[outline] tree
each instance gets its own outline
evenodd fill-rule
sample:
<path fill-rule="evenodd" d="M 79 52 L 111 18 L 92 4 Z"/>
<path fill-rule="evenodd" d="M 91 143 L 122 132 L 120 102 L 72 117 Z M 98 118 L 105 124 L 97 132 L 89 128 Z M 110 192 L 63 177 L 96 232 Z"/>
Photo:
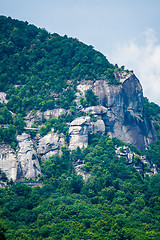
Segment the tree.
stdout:
<path fill-rule="evenodd" d="M 98 105 L 98 100 L 96 95 L 95 97 L 95 95 L 92 90 L 93 89 L 89 89 L 85 92 L 85 96 L 89 106 L 94 106 Z"/>

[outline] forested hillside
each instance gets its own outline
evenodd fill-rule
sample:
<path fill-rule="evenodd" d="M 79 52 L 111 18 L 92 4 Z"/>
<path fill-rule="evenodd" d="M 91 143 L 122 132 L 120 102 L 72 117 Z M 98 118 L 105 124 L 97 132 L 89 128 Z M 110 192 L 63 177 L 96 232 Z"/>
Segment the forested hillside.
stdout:
<path fill-rule="evenodd" d="M 22 113 L 23 115 L 28 111 L 32 109 L 40 109 L 42 110 L 51 109 L 57 106 L 66 107 L 70 106 L 74 98 L 74 86 L 77 80 L 85 79 L 93 79 L 99 76 L 105 75 L 109 79 L 116 82 L 113 75 L 114 66 L 99 52 L 95 51 L 92 46 L 88 46 L 77 40 L 66 36 L 62 37 L 57 34 L 50 34 L 45 30 L 39 29 L 32 25 L 28 25 L 28 23 L 1 16 L 0 19 L 0 39 L 1 43 L 0 52 L 0 91 L 6 91 L 8 101 L 8 108 L 16 113 Z M 65 103 L 60 98 L 55 102 L 51 92 L 61 93 L 60 92 L 67 87 L 67 80 L 73 80 L 73 84 L 65 93 Z"/>
<path fill-rule="evenodd" d="M 0 145 L 11 147 L 16 155 L 20 147 L 16 136 L 25 132 L 35 144 L 33 148 L 38 144 L 37 135 L 40 139 L 51 132 L 64 137 L 66 145 L 61 148 L 61 155 L 55 154 L 42 161 L 42 155 L 32 154 L 32 161 L 38 160 L 42 171 L 37 177 L 36 182 L 40 185 L 33 187 L 28 187 L 28 182 L 32 183 L 34 179 L 22 179 L 25 183 L 17 182 L 7 179 L 6 175 L 0 168 L 0 181 L 6 183 L 6 188 L 0 188 L 0 239 L 14 240 L 71 239 L 128 240 L 160 240 L 160 177 L 159 173 L 152 176 L 150 167 L 142 163 L 143 176 L 137 171 L 141 155 L 145 155 L 150 163 L 156 164 L 158 171 L 160 167 L 160 107 L 154 103 L 150 103 L 148 99 L 144 98 L 144 108 L 143 115 L 152 120 L 157 135 L 157 139 L 143 154 L 130 144 L 125 143 L 116 138 L 112 138 L 105 134 L 88 134 L 88 147 L 70 151 L 67 146 L 69 139 L 69 123 L 80 116 L 87 116 L 91 119 L 93 124 L 98 120 L 91 112 L 80 111 L 76 103 L 77 86 L 80 82 L 101 79 L 105 80 L 107 84 L 119 87 L 120 83 L 115 73 L 124 71 L 124 67 L 119 68 L 110 64 L 104 55 L 94 50 L 92 46 L 88 46 L 76 39 L 61 36 L 55 33 L 51 34 L 28 23 L 1 16 L 0 21 L 0 90 L 5 96 L 5 101 L 0 102 Z M 80 99 L 81 108 L 92 107 L 99 104 L 99 100 L 89 88 Z M 115 150 L 120 148 L 123 154 L 123 146 L 128 146 L 134 154 L 133 164 L 129 164 L 124 157 L 118 157 Z M 32 131 L 26 129 L 26 115 L 31 113 L 36 115 L 38 109 L 42 115 L 41 120 L 37 119 L 31 127 Z M 45 119 L 44 111 L 63 108 L 66 112 L 58 117 Z M 81 163 L 81 169 L 86 178 L 78 175 L 76 169 L 77 163 Z M 18 169 L 19 176 L 22 165 Z"/>

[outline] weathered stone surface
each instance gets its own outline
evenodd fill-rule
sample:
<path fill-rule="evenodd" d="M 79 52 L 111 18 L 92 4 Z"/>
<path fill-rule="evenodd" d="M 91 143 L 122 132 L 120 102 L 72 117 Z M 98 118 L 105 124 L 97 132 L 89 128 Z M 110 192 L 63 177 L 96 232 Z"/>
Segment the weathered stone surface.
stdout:
<path fill-rule="evenodd" d="M 87 113 L 91 113 L 95 115 L 102 115 L 106 113 L 107 113 L 108 109 L 101 105 L 99 105 L 95 106 L 87 107 L 86 109 L 82 110 Z"/>
<path fill-rule="evenodd" d="M 65 139 L 63 135 L 64 134 L 59 135 L 56 133 L 52 132 L 50 133 L 49 133 L 45 136 L 44 137 L 39 139 L 39 142 L 37 148 L 37 153 L 41 155 L 42 157 L 42 161 L 43 161 L 49 157 L 53 155 L 57 154 L 61 155 L 61 147 L 65 145 Z"/>
<path fill-rule="evenodd" d="M 69 149 L 73 150 L 78 147 L 82 148 L 88 146 L 88 135 L 97 133 L 104 134 L 108 134 L 112 137 L 116 137 L 125 142 L 134 144 L 141 151 L 145 150 L 149 144 L 153 142 L 156 138 L 156 134 L 151 120 L 144 116 L 143 105 L 143 93 L 141 85 L 139 81 L 133 73 L 120 72 L 115 76 L 120 79 L 120 84 L 116 86 L 108 85 L 106 80 L 86 81 L 82 81 L 77 87 L 76 100 L 78 112 L 82 111 L 89 115 L 84 117 L 80 117 L 71 122 L 69 126 Z M 28 178 L 35 178 L 41 172 L 37 156 L 40 155 L 43 161 L 50 156 L 57 154 L 61 154 L 61 147 L 66 145 L 64 136 L 52 132 L 43 137 L 37 137 L 38 144 L 35 142 L 25 133 L 17 137 L 19 144 L 19 148 L 16 153 L 9 145 L 2 144 L 0 147 L 0 167 L 6 174 L 9 179 L 17 180 L 25 177 Z M 48 110 L 43 113 L 39 111 L 35 113 L 31 112 L 26 116 L 25 120 L 28 128 L 35 122 L 41 124 L 43 118 L 48 119 L 51 117 L 57 118 L 68 110 L 62 109 L 54 109 L 52 110 Z M 85 96 L 85 92 L 89 89 L 92 89 L 99 100 L 99 106 L 92 106 L 84 109 L 80 103 L 80 98 Z M 156 173 L 156 166 L 147 160 L 145 159 L 141 159 L 141 165 L 135 166 L 140 172 L 144 163 L 152 169 L 149 175 Z M 133 164 L 133 153 L 129 152 L 126 148 L 122 154 L 127 158 L 128 164 Z M 4 93 L 0 93 L 0 102 L 6 102 Z M 81 173 L 81 167 L 77 165 L 77 172 Z M 94 115 L 94 118 L 91 117 L 90 113 Z"/>
<path fill-rule="evenodd" d="M 73 121 L 70 123 L 69 134 L 70 135 L 69 148 L 70 150 L 74 150 L 78 147 L 82 148 L 85 147 L 85 149 L 88 145 L 88 134 L 94 134 L 98 133 L 103 134 L 105 133 L 105 125 L 102 119 L 101 118 L 96 121 L 92 121 L 90 117 L 88 116 L 84 117 L 81 117 L 77 118 Z"/>
<path fill-rule="evenodd" d="M 117 86 L 112 86 L 108 85 L 106 81 L 102 80 L 97 80 L 94 84 L 94 91 L 96 95 L 99 99 L 100 104 L 108 110 L 103 118 L 106 128 L 106 134 L 110 134 L 112 137 L 116 137 L 125 142 L 130 143 L 136 146 L 139 150 L 143 151 L 147 148 L 148 144 L 152 142 L 156 139 L 156 135 L 153 127 L 151 121 L 144 116 L 143 107 L 143 93 L 141 85 L 139 81 L 134 74 L 129 73 L 128 79 L 126 75 L 121 81 L 121 84 Z"/>
<path fill-rule="evenodd" d="M 84 117 L 81 117 L 77 118 L 73 121 L 70 124 L 69 133 L 70 137 L 69 148 L 70 150 L 74 150 L 78 147 L 82 148 L 85 147 L 85 149 L 88 145 L 88 126 L 90 122 L 90 117 L 88 116 Z"/>
<path fill-rule="evenodd" d="M 82 81 L 77 87 L 76 97 L 76 101 L 75 99 L 77 106 L 77 108 L 80 109 L 82 108 L 80 101 L 81 97 L 85 97 L 85 93 L 87 90 L 92 88 L 93 82 L 91 81 Z"/>
<path fill-rule="evenodd" d="M 73 149 L 77 147 L 77 145 L 81 146 L 87 146 L 87 134 L 90 133 L 97 133 L 108 134 L 112 137 L 116 137 L 125 142 L 130 143 L 136 146 L 139 150 L 143 151 L 147 148 L 148 144 L 152 143 L 156 139 L 156 135 L 151 121 L 144 116 L 143 105 L 143 94 L 142 87 L 139 81 L 133 73 L 122 72 L 117 76 L 120 80 L 120 84 L 116 86 L 109 85 L 106 80 L 98 80 L 91 84 L 84 81 L 83 84 L 78 85 L 77 88 L 81 95 L 84 96 L 86 90 L 92 88 L 95 94 L 99 100 L 99 106 L 92 106 L 81 110 L 87 113 L 92 113 L 95 117 L 99 117 L 96 123 L 90 120 L 88 123 L 84 122 L 87 119 L 83 118 L 75 119 L 70 125 L 70 149 Z M 85 129 L 86 134 L 82 134 Z M 77 128 L 81 125 L 81 129 Z M 79 99 L 80 95 L 76 98 Z"/>
<path fill-rule="evenodd" d="M 25 118 L 25 121 L 27 125 L 27 127 L 32 127 L 30 126 L 36 122 L 41 121 L 42 121 L 43 118 L 47 120 L 49 120 L 51 118 L 57 118 L 61 115 L 66 113 L 66 110 L 61 108 L 58 109 L 48 110 L 44 112 L 39 111 L 39 110 L 35 113 L 31 111 Z"/>
<path fill-rule="evenodd" d="M 61 115 L 66 113 L 66 110 L 61 108 L 57 108 L 59 109 L 48 110 L 44 112 L 44 116 L 46 120 L 49 120 L 51 118 L 57 118 L 57 120 L 60 115 L 61 117 Z"/>
<path fill-rule="evenodd" d="M 0 170 L 1 168 L 3 172 L 5 172 L 8 179 L 12 179 L 14 181 L 16 180 L 17 176 L 18 161 L 16 157 L 16 153 L 9 145 L 3 144 L 1 145 L 0 146 Z"/>
<path fill-rule="evenodd" d="M 9 101 L 6 99 L 6 95 L 8 95 L 4 92 L 0 92 L 0 103 L 7 103 Z"/>
<path fill-rule="evenodd" d="M 5 172 L 8 179 L 12 179 L 14 181 L 22 179 L 25 177 L 28 179 L 31 178 L 35 178 L 38 174 L 42 173 L 41 172 L 36 152 L 34 148 L 33 142 L 30 140 L 28 134 L 23 133 L 23 134 L 18 136 L 17 139 L 19 143 L 19 148 L 17 152 L 16 152 L 8 145 L 2 144 L 0 147 L 0 168 L 1 168 L 3 172 Z M 33 153 L 35 159 L 32 159 Z"/>
<path fill-rule="evenodd" d="M 88 130 L 89 128 L 89 133 L 92 134 L 98 134 L 96 133 L 104 135 L 105 133 L 105 125 L 103 120 L 102 119 L 98 119 L 98 120 L 94 122 L 95 121 L 91 121 Z"/>
<path fill-rule="evenodd" d="M 83 116 L 78 118 L 77 118 L 70 123 L 70 126 L 81 126 L 90 122 L 90 117 L 88 116 L 85 117 Z"/>
<path fill-rule="evenodd" d="M 30 178 L 34 178 L 39 174 L 41 173 L 39 162 L 37 156 L 36 149 L 35 151 L 34 145 L 31 139 L 30 139 L 28 134 L 24 133 L 22 135 L 18 135 L 17 138 L 17 139 L 19 143 L 19 150 L 17 154 L 18 161 L 22 170 L 23 176 L 23 177 Z"/>
<path fill-rule="evenodd" d="M 28 134 L 24 133 L 22 135 L 18 135 L 17 138 L 19 146 L 19 147 L 16 153 L 9 145 L 5 145 L 5 144 L 0 145 L 0 168 L 1 168 L 3 172 L 5 172 L 8 179 L 12 179 L 14 181 L 20 181 L 25 178 L 30 179 L 30 178 L 35 179 L 40 173 L 41 175 L 41 170 L 38 159 L 38 155 L 42 156 L 42 161 L 55 154 L 57 154 L 61 155 L 61 147 L 65 145 L 65 139 L 63 135 L 63 134 L 50 133 L 43 137 L 44 138 L 39 138 L 38 146 L 37 144 L 36 146 Z"/>

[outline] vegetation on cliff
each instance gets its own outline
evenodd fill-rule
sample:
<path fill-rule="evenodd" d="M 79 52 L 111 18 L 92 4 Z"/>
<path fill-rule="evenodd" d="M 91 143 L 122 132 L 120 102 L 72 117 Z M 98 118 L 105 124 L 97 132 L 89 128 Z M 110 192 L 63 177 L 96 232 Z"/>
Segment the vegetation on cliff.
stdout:
<path fill-rule="evenodd" d="M 116 139 L 111 139 L 107 136 L 94 135 L 90 136 L 88 148 L 84 149 L 77 148 L 77 150 L 70 152 L 67 147 L 63 147 L 61 156 L 55 155 L 41 163 L 42 174 L 39 179 L 43 182 L 42 187 L 31 188 L 22 183 L 15 184 L 11 182 L 12 187 L 0 189 L 0 239 L 38 239 L 100 239 L 115 239 L 156 240 L 160 239 L 160 175 L 143 178 L 134 168 L 126 165 L 124 158 L 118 158 L 115 153 L 115 146 L 121 143 Z M 99 78 L 105 79 L 110 84 L 119 84 L 113 73 L 118 68 L 109 63 L 105 56 L 94 50 L 92 46 L 88 46 L 75 39 L 66 36 L 62 37 L 57 34 L 51 34 L 28 23 L 1 16 L 0 21 L 0 91 L 6 92 L 8 102 L 0 104 L 0 143 L 8 143 L 15 149 L 17 145 L 16 136 L 24 131 L 25 124 L 23 117 L 31 110 L 39 110 L 43 111 L 60 107 L 71 110 L 57 119 L 51 117 L 47 122 L 44 118 L 41 123 L 45 124 L 40 128 L 39 133 L 43 136 L 53 128 L 55 132 L 61 132 L 68 136 L 68 127 L 66 123 L 72 121 L 80 113 L 76 112 L 75 95 L 75 88 L 78 81 Z M 160 107 L 144 98 L 144 113 L 153 120 L 158 138 L 145 153 L 149 159 L 160 167 Z M 92 90 L 87 90 L 85 96 L 80 100 L 83 107 L 97 105 L 98 101 Z M 76 174 L 74 164 L 78 161 L 83 162 L 83 170 L 91 176 L 85 183 L 81 176 Z M 5 174 L 0 169 L 0 179 L 7 181 Z"/>

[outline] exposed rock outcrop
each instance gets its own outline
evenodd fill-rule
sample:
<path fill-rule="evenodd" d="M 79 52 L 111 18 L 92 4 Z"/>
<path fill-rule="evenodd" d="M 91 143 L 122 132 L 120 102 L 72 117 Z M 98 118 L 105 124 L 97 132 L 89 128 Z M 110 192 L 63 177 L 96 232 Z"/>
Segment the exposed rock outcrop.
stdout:
<path fill-rule="evenodd" d="M 19 149 L 17 153 L 17 157 L 19 164 L 19 175 L 17 175 L 17 179 L 21 178 L 21 177 L 29 179 L 29 178 L 33 178 L 34 179 L 37 175 L 41 173 L 39 162 L 37 157 L 37 153 L 35 149 L 34 145 L 28 134 L 24 133 L 23 134 L 18 136 L 17 139 L 19 143 Z"/>
<path fill-rule="evenodd" d="M 14 182 L 17 178 L 18 162 L 18 160 L 16 156 L 16 152 L 10 147 L 10 145 L 9 145 L 4 144 L 0 145 L 0 169 L 2 169 L 3 173 L 4 171 L 8 179 L 12 179 Z"/>
<path fill-rule="evenodd" d="M 40 173 L 41 175 L 41 170 L 38 158 L 38 156 L 41 156 L 41 160 L 43 161 L 49 157 L 55 154 L 57 154 L 61 155 L 61 147 L 65 145 L 65 139 L 63 135 L 63 134 L 58 135 L 58 134 L 52 132 L 45 135 L 47 136 L 41 137 L 39 136 L 37 140 L 38 144 L 30 138 L 29 134 L 23 133 L 22 135 L 18 135 L 17 138 L 19 148 L 15 151 L 8 145 L 4 144 L 0 145 L 0 168 L 6 175 L 9 180 L 11 179 L 14 181 L 21 181 L 24 179 L 31 179 L 29 178 L 35 179 Z"/>
<path fill-rule="evenodd" d="M 119 72 L 115 76 L 119 78 L 120 84 L 115 86 L 109 85 L 105 79 L 90 81 L 81 81 L 77 88 L 76 98 L 77 108 L 77 112 L 83 112 L 85 116 L 74 119 L 69 125 L 69 149 L 73 150 L 78 147 L 83 148 L 88 146 L 88 135 L 97 133 L 102 134 L 108 134 L 112 137 L 116 137 L 125 142 L 130 143 L 137 147 L 139 150 L 144 151 L 150 143 L 151 143 L 157 138 L 151 120 L 145 117 L 143 107 L 143 94 L 142 87 L 139 81 L 133 73 Z M 61 154 L 61 147 L 66 144 L 63 134 L 58 135 L 57 133 L 51 132 L 43 137 L 37 134 L 36 142 L 30 138 L 28 134 L 24 133 L 17 137 L 19 148 L 16 153 L 9 145 L 2 144 L 0 147 L 0 167 L 6 174 L 9 179 L 13 178 L 13 181 L 24 178 L 36 178 L 37 175 L 41 173 L 40 166 L 38 160 L 38 156 L 41 156 L 42 161 L 55 154 Z M 40 127 L 44 119 L 57 118 L 62 114 L 67 113 L 66 109 L 58 109 L 48 110 L 43 113 L 39 111 L 35 113 L 31 112 L 27 115 L 25 120 L 29 129 L 33 123 L 37 123 Z M 80 101 L 81 97 L 85 97 L 85 92 L 91 88 L 99 100 L 99 105 L 83 108 Z M 127 156 L 128 164 L 133 164 L 133 153 L 129 152 Z M 6 102 L 5 94 L 0 94 L 0 101 Z M 151 163 L 146 163 L 151 165 L 152 172 L 156 173 L 156 167 Z M 76 165 L 77 172 L 81 172 L 79 165 Z M 142 162 L 148 161 L 145 159 L 141 159 Z"/>
<path fill-rule="evenodd" d="M 43 138 L 39 138 L 38 144 L 37 147 L 37 153 L 42 156 L 41 157 L 42 161 L 43 161 L 49 157 L 53 155 L 57 154 L 61 155 L 61 147 L 65 145 L 65 139 L 63 134 L 58 135 L 57 133 L 52 132 L 50 133 L 49 133 L 45 136 Z"/>
<path fill-rule="evenodd" d="M 88 116 L 86 117 L 81 117 L 77 118 L 73 121 L 70 124 L 69 132 L 70 136 L 69 149 L 72 150 L 76 149 L 79 146 L 81 148 L 85 147 L 85 149 L 88 145 L 88 133 L 89 129 L 88 128 L 90 121 L 90 117 Z"/>
<path fill-rule="evenodd" d="M 129 147 L 125 146 L 121 147 L 119 147 L 116 149 L 116 153 L 118 157 L 124 157 L 126 160 L 126 164 L 132 166 L 144 177 L 147 175 L 149 175 L 150 176 L 158 173 L 156 164 L 153 164 L 153 162 L 147 159 L 146 156 L 140 156 L 131 151 Z"/>
<path fill-rule="evenodd" d="M 0 103 L 7 103 L 9 101 L 6 99 L 6 95 L 8 95 L 4 92 L 0 92 Z"/>
<path fill-rule="evenodd" d="M 42 113 L 42 112 L 38 110 L 39 111 L 33 112 L 32 111 L 25 117 L 25 121 L 27 125 L 27 127 L 31 127 L 32 125 L 32 124 L 41 122 L 44 120 L 42 119 L 49 120 L 51 118 L 57 118 L 61 115 L 66 113 L 66 110 L 61 108 L 57 108 L 59 109 L 48 110 Z"/>
<path fill-rule="evenodd" d="M 82 148 L 84 147 L 85 149 L 88 145 L 88 137 L 89 133 L 92 134 L 101 133 L 99 134 L 104 134 L 105 132 L 105 127 L 104 123 L 102 119 L 98 119 L 95 121 L 94 121 L 88 116 L 84 117 L 81 117 L 77 118 L 73 121 L 70 123 L 69 134 L 70 135 L 69 148 L 70 150 L 74 150 L 78 147 Z"/>
<path fill-rule="evenodd" d="M 17 139 L 19 143 L 19 148 L 17 152 L 16 152 L 8 145 L 4 144 L 0 145 L 0 167 L 6 175 L 9 180 L 11 179 L 14 181 L 21 180 L 24 178 L 28 178 L 26 179 L 32 178 L 34 179 L 37 175 L 41 173 L 39 162 L 37 158 L 37 154 L 34 148 L 33 142 L 30 139 L 28 134 L 23 133 L 22 135 L 18 135 Z"/>
<path fill-rule="evenodd" d="M 78 161 L 77 161 L 75 165 L 73 166 L 75 166 L 75 170 L 77 174 L 77 175 L 81 175 L 82 176 L 84 181 L 86 182 L 91 176 L 91 174 L 83 170 L 83 166 L 85 166 L 85 164 Z"/>
<path fill-rule="evenodd" d="M 130 143 L 137 147 L 139 150 L 143 151 L 147 148 L 148 144 L 152 143 L 156 138 L 156 134 L 153 127 L 152 123 L 149 119 L 144 116 L 143 105 L 143 94 L 142 87 L 139 81 L 134 74 L 130 73 L 127 75 L 122 73 L 118 75 L 120 82 L 120 84 L 116 86 L 110 85 L 104 80 L 99 80 L 95 81 L 92 85 L 84 82 L 80 84 L 77 88 L 81 94 L 79 92 L 77 103 L 79 100 L 80 95 L 84 95 L 84 91 L 90 88 L 92 88 L 95 94 L 99 100 L 100 106 L 91 107 L 81 111 L 90 112 L 96 116 L 99 116 L 100 119 L 103 120 L 105 127 L 105 134 L 108 134 L 112 137 L 116 137 L 121 140 L 125 142 Z M 78 140 L 78 136 L 82 135 L 77 132 L 74 133 L 74 138 Z M 82 142 L 79 146 L 83 146 Z M 85 146 L 86 144 L 86 138 L 85 140 Z M 72 142 L 72 135 L 71 140 Z"/>

